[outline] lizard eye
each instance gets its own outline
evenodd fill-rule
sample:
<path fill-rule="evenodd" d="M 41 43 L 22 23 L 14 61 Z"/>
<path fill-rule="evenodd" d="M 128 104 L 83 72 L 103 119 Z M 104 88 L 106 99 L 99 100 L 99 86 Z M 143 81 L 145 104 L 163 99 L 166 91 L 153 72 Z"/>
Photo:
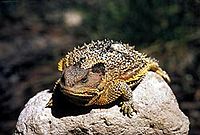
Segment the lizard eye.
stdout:
<path fill-rule="evenodd" d="M 80 80 L 82 84 L 83 83 L 89 82 L 88 81 L 88 77 L 86 76 Z"/>

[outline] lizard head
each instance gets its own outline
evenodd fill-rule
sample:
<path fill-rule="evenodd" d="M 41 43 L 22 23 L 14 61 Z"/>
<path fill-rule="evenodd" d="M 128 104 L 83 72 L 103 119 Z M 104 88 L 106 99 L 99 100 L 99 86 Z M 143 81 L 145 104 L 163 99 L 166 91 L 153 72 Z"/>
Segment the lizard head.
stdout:
<path fill-rule="evenodd" d="M 100 83 L 104 74 L 104 69 L 103 64 L 97 64 L 92 67 L 93 68 L 85 69 L 81 68 L 79 64 L 76 64 L 65 68 L 64 69 L 62 73 L 60 84 L 61 88 L 61 90 L 64 94 L 68 96 L 71 101 L 72 99 L 74 103 L 75 102 L 81 105 L 87 104 L 92 98 L 96 97 L 101 90 L 97 88 Z"/>

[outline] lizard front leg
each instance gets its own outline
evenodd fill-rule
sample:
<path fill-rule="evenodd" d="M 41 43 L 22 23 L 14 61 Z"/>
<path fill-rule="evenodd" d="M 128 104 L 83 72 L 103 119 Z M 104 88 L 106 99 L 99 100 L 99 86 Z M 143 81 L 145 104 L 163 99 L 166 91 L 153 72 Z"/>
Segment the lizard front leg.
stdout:
<path fill-rule="evenodd" d="M 133 99 L 132 92 L 133 92 L 130 87 L 129 85 L 128 85 L 124 82 L 120 82 L 119 85 L 120 91 L 121 89 L 122 94 L 121 96 L 123 100 L 120 104 L 121 104 L 121 111 L 124 113 L 122 114 L 129 116 L 127 117 L 131 117 L 133 112 L 134 112 Z"/>
<path fill-rule="evenodd" d="M 92 100 L 89 103 L 89 105 L 95 104 L 98 105 L 105 105 L 110 103 L 116 100 L 120 97 L 122 97 L 123 101 L 121 103 L 121 111 L 122 111 L 124 115 L 128 115 L 130 117 L 132 116 L 132 112 L 134 111 L 132 100 L 132 91 L 128 84 L 126 84 L 126 82 L 122 80 L 116 80 L 114 81 L 109 83 L 104 86 L 103 90 L 99 93 L 98 97 L 96 97 Z"/>
<path fill-rule="evenodd" d="M 59 78 L 55 83 L 54 87 L 52 91 L 55 92 L 56 88 L 57 89 L 59 84 L 61 80 Z M 46 105 L 46 107 L 52 107 L 53 105 L 53 98 L 51 96 L 51 98 Z"/>

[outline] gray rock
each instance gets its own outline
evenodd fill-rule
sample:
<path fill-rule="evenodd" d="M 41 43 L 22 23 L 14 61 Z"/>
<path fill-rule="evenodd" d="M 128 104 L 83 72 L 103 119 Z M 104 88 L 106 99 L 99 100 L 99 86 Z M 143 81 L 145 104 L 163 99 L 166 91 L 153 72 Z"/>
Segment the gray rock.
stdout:
<path fill-rule="evenodd" d="M 95 108 L 95 109 L 80 107 L 73 107 L 67 106 L 68 102 L 62 101 L 56 104 L 60 107 L 54 108 L 45 108 L 46 104 L 53 95 L 46 90 L 40 92 L 28 101 L 20 115 L 16 126 L 15 135 L 20 135 L 43 134 L 45 135 L 52 134 L 56 135 L 61 134 L 73 135 L 71 134 L 82 135 L 99 135 L 103 134 L 110 135 L 131 135 L 154 134 L 159 134 L 157 135 L 168 134 L 184 135 L 188 134 L 189 128 L 189 121 L 188 119 L 179 108 L 177 101 L 172 91 L 168 85 L 160 76 L 153 72 L 149 72 L 144 78 L 143 80 L 136 88 L 133 92 L 134 100 L 134 104 L 136 112 L 134 113 L 132 118 L 125 116 L 120 112 L 120 108 L 116 105 L 111 106 L 106 108 Z"/>

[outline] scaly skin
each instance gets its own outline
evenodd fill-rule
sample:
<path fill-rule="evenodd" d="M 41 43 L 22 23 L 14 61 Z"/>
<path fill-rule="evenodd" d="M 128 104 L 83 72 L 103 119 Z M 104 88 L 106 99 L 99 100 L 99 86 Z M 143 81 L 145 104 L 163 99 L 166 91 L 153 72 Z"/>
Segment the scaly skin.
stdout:
<path fill-rule="evenodd" d="M 134 47 L 124 44 L 120 42 L 115 42 L 111 40 L 106 40 L 102 41 L 96 41 L 84 46 L 76 48 L 72 51 L 67 54 L 64 58 L 62 58 L 58 64 L 58 69 L 62 74 L 60 79 L 56 83 L 54 90 L 60 90 L 68 97 L 69 101 L 81 106 L 100 105 L 98 106 L 109 104 L 114 101 L 121 97 L 123 100 L 121 106 L 122 113 L 131 117 L 132 113 L 134 109 L 132 101 L 132 93 L 133 89 L 142 79 L 148 71 L 153 71 L 163 77 L 166 81 L 170 82 L 170 79 L 166 72 L 159 67 L 158 63 L 155 59 L 148 57 L 144 54 L 140 53 L 134 49 Z M 52 106 L 52 100 L 49 101 L 48 106 Z"/>

